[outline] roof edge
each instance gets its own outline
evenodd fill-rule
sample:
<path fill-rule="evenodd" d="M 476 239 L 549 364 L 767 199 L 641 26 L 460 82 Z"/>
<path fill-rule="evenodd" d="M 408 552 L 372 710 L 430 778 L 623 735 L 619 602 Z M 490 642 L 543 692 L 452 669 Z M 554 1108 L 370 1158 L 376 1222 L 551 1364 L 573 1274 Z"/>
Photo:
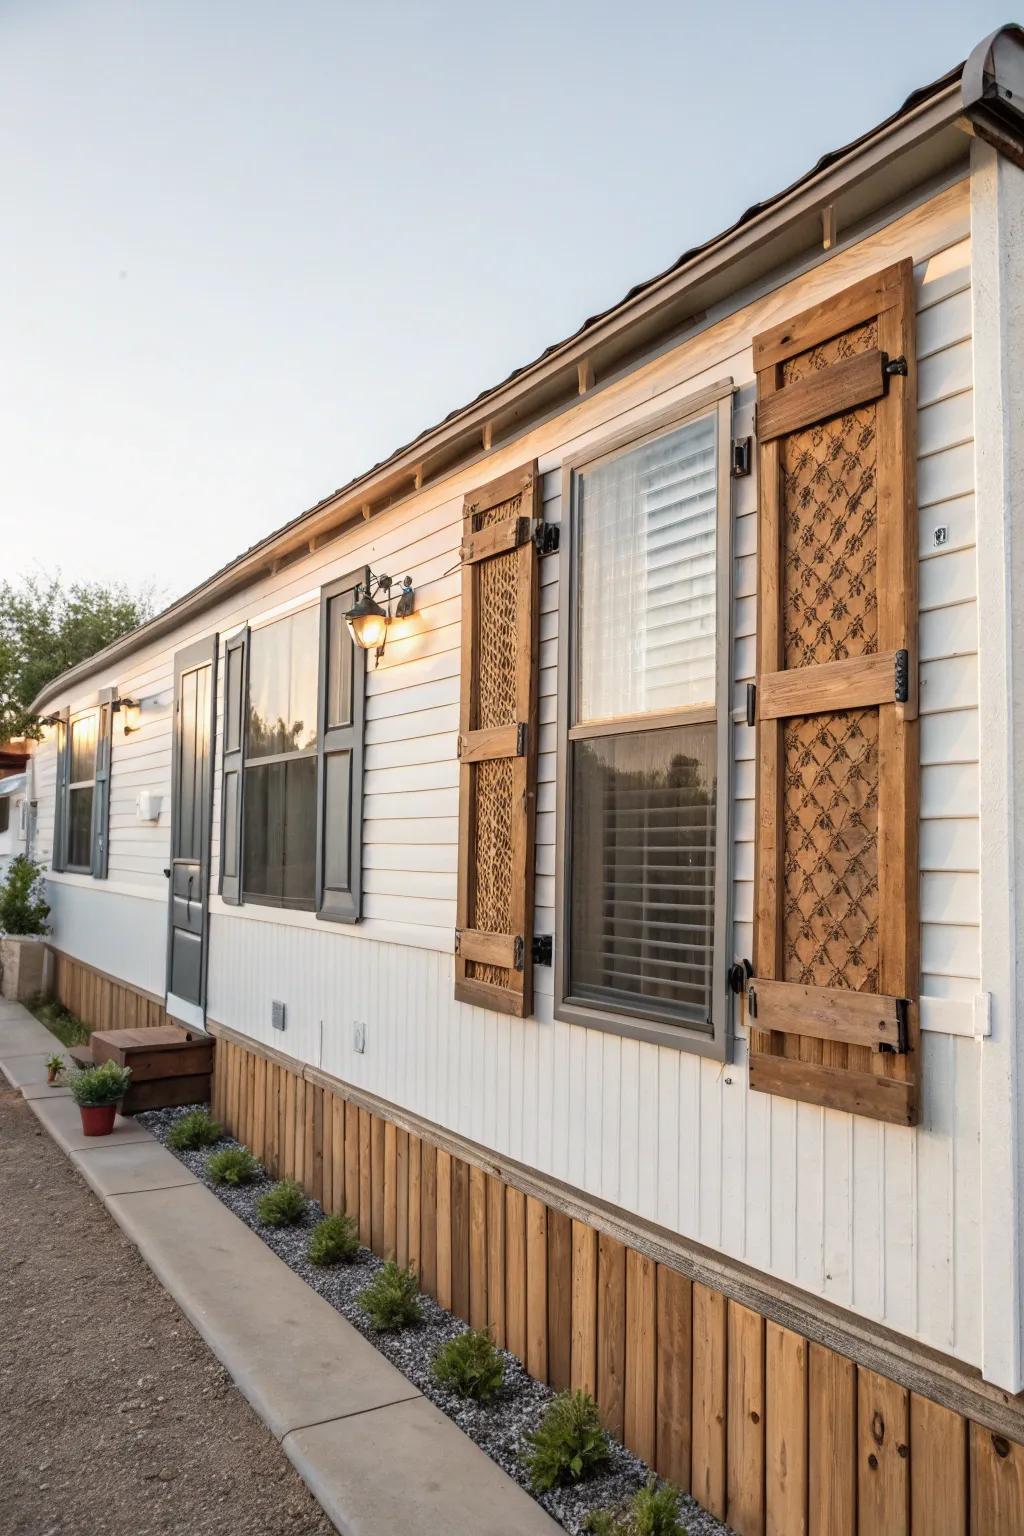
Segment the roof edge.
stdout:
<path fill-rule="evenodd" d="M 517 404 L 561 370 L 577 366 L 576 359 L 646 322 L 709 274 L 723 270 L 741 254 L 766 248 L 770 234 L 784 230 L 801 213 L 832 200 L 840 191 L 863 180 L 894 156 L 904 154 L 953 124 L 995 141 L 1002 153 L 1024 152 L 1024 115 L 1015 107 L 1012 86 L 1001 85 L 1000 71 L 1024 74 L 1024 28 L 1012 23 L 996 30 L 975 47 L 965 64 L 911 95 L 897 112 L 842 149 L 822 158 L 802 177 L 764 203 L 747 211 L 734 225 L 683 255 L 678 261 L 508 377 L 262 539 L 147 622 L 47 683 L 30 706 L 37 713 L 60 693 L 158 639 L 242 585 L 269 571 L 288 553 L 312 552 L 329 523 L 331 538 L 370 517 L 372 500 L 390 485 L 409 481 L 407 488 L 372 512 L 374 517 L 423 488 L 423 463 L 472 430 L 481 432 L 480 458 L 488 456 L 486 422 L 514 410 Z M 461 460 L 441 469 L 429 484 L 439 484 L 465 465 Z M 493 448 L 511 443 L 531 423 L 525 422 Z M 1016 97 L 1024 107 L 1024 89 Z"/>

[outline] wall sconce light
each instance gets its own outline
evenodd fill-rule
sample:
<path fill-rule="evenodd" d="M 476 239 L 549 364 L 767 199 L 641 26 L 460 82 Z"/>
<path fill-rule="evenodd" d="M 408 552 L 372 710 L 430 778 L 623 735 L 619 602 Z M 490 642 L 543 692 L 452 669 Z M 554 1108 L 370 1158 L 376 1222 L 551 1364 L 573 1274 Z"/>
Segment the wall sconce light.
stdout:
<path fill-rule="evenodd" d="M 411 576 L 404 577 L 393 615 L 391 611 L 391 590 L 394 580 L 388 575 L 376 575 L 370 571 L 367 584 L 357 584 L 355 605 L 345 615 L 349 630 L 355 643 L 363 650 L 375 650 L 375 666 L 384 651 L 388 628 L 393 618 L 403 618 L 413 614 L 415 599 Z M 384 607 L 376 600 L 383 597 Z"/>
<path fill-rule="evenodd" d="M 142 701 L 129 698 L 120 697 L 114 699 L 111 706 L 113 712 L 133 710 L 141 713 L 142 707 Z M 138 724 L 131 725 L 126 717 L 123 728 L 125 736 L 140 728 Z"/>

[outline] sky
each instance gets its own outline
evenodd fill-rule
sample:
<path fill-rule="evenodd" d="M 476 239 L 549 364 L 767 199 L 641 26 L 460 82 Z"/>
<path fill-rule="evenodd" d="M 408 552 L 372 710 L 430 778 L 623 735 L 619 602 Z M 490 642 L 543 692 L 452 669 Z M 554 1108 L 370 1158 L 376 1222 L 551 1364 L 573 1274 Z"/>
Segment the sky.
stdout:
<path fill-rule="evenodd" d="M 787 5 L 649 0 L 515 0 L 506 4 L 392 0 L 0 0 L 0 578 L 61 571 L 67 580 L 117 579 L 168 601 L 611 303 L 895 109 L 910 91 L 942 74 L 1007 17 L 1003 0 L 793 0 Z"/>

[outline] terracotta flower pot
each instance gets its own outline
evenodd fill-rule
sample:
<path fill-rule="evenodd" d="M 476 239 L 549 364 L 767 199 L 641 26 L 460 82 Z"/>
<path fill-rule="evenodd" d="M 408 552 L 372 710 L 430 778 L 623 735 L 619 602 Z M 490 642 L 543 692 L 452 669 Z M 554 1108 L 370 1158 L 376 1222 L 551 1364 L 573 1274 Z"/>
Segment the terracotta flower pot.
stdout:
<path fill-rule="evenodd" d="M 47 1072 L 47 1082 L 51 1085 L 55 1083 L 57 1079 L 59 1069 L 49 1068 Z"/>
<path fill-rule="evenodd" d="M 105 1105 L 80 1105 L 80 1111 L 83 1134 L 87 1136 L 98 1136 L 107 1135 L 113 1133 L 116 1108 L 115 1103 Z"/>

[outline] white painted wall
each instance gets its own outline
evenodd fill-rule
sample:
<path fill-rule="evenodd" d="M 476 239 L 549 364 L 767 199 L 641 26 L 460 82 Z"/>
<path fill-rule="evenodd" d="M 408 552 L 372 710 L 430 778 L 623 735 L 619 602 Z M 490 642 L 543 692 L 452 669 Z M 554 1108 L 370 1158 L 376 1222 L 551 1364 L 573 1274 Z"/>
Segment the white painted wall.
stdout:
<path fill-rule="evenodd" d="M 979 977 L 979 759 L 969 189 L 965 181 L 737 312 L 721 307 L 685 345 L 581 403 L 478 466 L 231 599 L 166 646 L 148 648 L 116 675 L 97 674 L 91 688 L 111 684 L 146 701 L 140 729 L 125 741 L 119 715 L 113 760 L 109 889 L 74 876 L 56 876 L 59 942 L 80 957 L 159 992 L 168 828 L 139 826 L 133 800 L 142 785 L 169 793 L 169 711 L 173 653 L 205 632 L 224 632 L 361 564 L 415 578 L 418 611 L 367 678 L 364 922 L 356 929 L 320 924 L 310 915 L 211 902 L 210 1016 L 502 1152 L 974 1364 L 982 1362 L 980 1190 L 981 1054 L 988 1047 L 971 1038 Z M 542 465 L 546 516 L 557 520 L 563 458 L 730 373 L 739 385 L 737 433 L 752 430 L 751 335 L 904 255 L 913 257 L 919 314 L 922 789 L 923 1118 L 917 1129 L 899 1128 L 747 1092 L 743 1039 L 731 1066 L 553 1021 L 550 969 L 536 971 L 536 1018 L 522 1022 L 453 1002 L 459 668 L 459 536 L 464 491 L 536 455 Z M 753 739 L 739 712 L 754 665 L 756 488 L 753 478 L 734 483 L 734 953 L 750 954 L 753 893 Z M 542 562 L 540 745 L 535 930 L 555 933 L 554 894 L 557 559 Z M 52 834 L 53 745 L 39 753 L 40 839 L 45 852 Z M 270 1030 L 271 999 L 287 1004 L 287 1034 Z M 353 1052 L 353 1022 L 366 1022 L 366 1054 Z M 933 547 L 934 527 L 950 531 L 941 551 Z M 117 903 L 136 904 L 130 925 Z"/>

